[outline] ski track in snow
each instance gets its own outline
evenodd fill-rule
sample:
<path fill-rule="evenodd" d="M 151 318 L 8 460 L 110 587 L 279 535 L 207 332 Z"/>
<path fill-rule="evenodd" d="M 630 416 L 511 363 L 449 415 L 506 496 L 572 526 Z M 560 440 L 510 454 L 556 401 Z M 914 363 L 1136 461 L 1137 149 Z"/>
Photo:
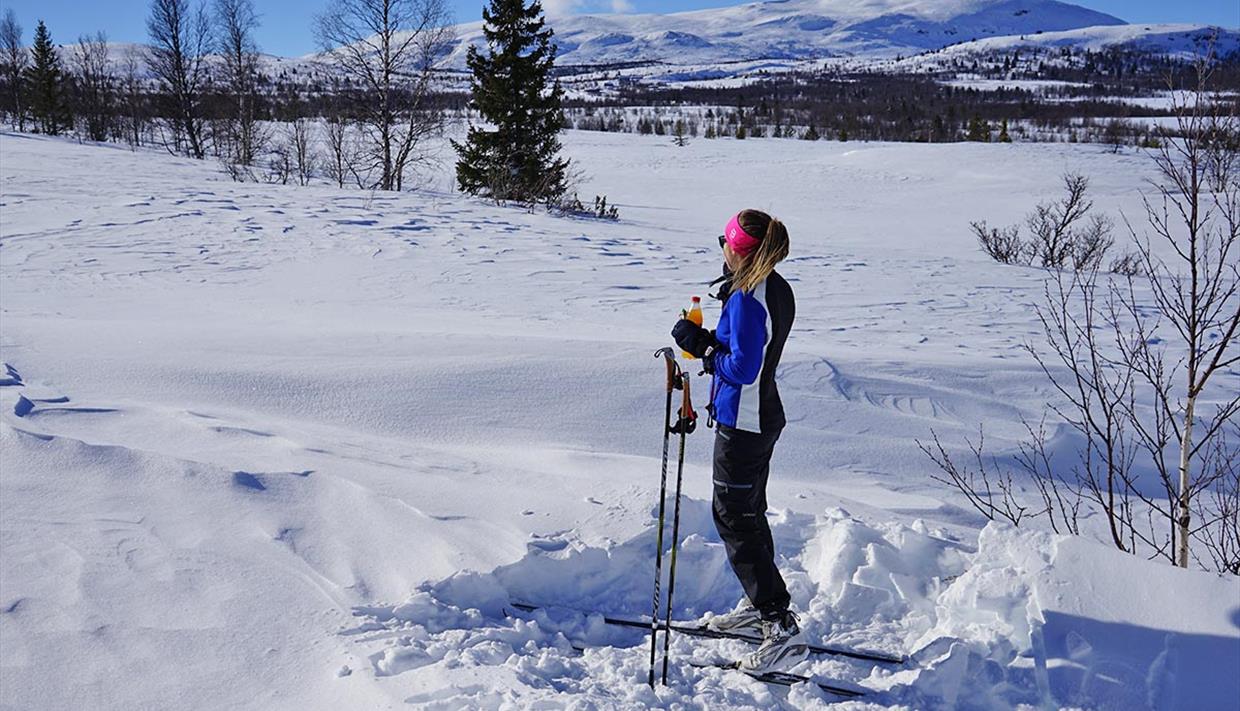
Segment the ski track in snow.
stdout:
<path fill-rule="evenodd" d="M 873 689 L 871 698 L 839 707 L 990 708 L 1048 704 L 1121 708 L 1208 707 L 1238 690 L 1216 681 L 1240 654 L 1238 585 L 1197 576 L 1198 618 L 1159 617 L 1143 606 L 1109 616 L 1064 590 L 1097 583 L 1100 610 L 1124 607 L 1102 593 L 1115 580 L 1162 580 L 1169 572 L 1083 543 L 989 527 L 965 503 L 926 478 L 931 466 L 914 442 L 936 432 L 956 447 L 985 422 L 988 441 L 1009 448 L 1050 392 L 1021 343 L 1036 340 L 1041 272 L 986 263 L 966 230 L 969 219 L 1015 223 L 1034 200 L 1053 196 L 1066 167 L 1091 174 L 1099 208 L 1136 214 L 1148 159 L 1076 146 L 912 146 L 761 141 L 696 141 L 683 150 L 646 137 L 568 133 L 567 152 L 592 175 L 581 194 L 607 193 L 623 214 L 619 223 L 553 218 L 452 195 L 446 174 L 430 176 L 428 190 L 397 195 L 230 183 L 209 163 L 25 136 L 0 135 L 0 317 L 0 452 L 2 682 L 7 702 L 21 707 L 482 708 L 812 708 L 839 700 L 815 689 L 770 687 L 729 672 L 687 666 L 743 653 L 744 643 L 674 637 L 671 686 L 646 688 L 647 637 L 578 613 L 649 614 L 663 371 L 650 354 L 665 342 L 677 309 L 717 274 L 717 227 L 740 205 L 769 209 L 789 223 L 794 251 L 781 270 L 797 291 L 798 317 L 779 377 L 790 422 L 773 461 L 771 525 L 805 629 L 823 642 L 914 654 L 902 669 L 839 658 L 815 658 L 797 671 Z M 689 439 L 675 618 L 727 611 L 740 595 L 709 518 L 709 430 Z M 546 612 L 505 616 L 508 599 L 552 605 Z"/>

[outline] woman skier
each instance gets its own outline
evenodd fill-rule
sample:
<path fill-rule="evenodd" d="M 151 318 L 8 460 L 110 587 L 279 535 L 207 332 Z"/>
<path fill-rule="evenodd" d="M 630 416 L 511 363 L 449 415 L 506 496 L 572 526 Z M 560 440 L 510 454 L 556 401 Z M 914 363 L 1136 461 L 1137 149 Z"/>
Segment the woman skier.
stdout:
<path fill-rule="evenodd" d="M 772 535 L 766 519 L 766 489 L 772 452 L 786 421 L 775 378 L 777 367 L 795 315 L 795 300 L 789 284 L 773 268 L 789 254 L 789 238 L 784 224 L 763 212 L 746 209 L 731 219 L 719 240 L 725 263 L 718 297 L 723 303 L 719 324 L 713 333 L 682 317 L 671 331 L 678 346 L 701 360 L 705 371 L 712 374 L 711 402 L 707 409 L 716 423 L 713 459 L 713 515 L 729 560 L 747 596 L 734 611 L 708 619 L 707 626 L 720 631 L 761 633 L 762 646 L 738 662 L 741 670 L 757 673 L 786 668 L 804 659 L 809 652 L 795 615 L 789 609 L 790 597 L 776 564 Z"/>

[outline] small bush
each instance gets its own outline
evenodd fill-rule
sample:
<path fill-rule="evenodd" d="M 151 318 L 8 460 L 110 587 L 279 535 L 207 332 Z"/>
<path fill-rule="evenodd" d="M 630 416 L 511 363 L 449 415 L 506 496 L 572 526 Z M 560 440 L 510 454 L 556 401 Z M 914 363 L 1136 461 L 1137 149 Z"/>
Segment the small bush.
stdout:
<path fill-rule="evenodd" d="M 1020 225 L 1014 225 L 1000 229 L 989 227 L 985 221 L 971 223 L 971 227 L 983 250 L 995 261 L 1005 264 L 1035 265 L 1050 269 L 1070 268 L 1077 271 L 1094 271 L 1101 268 L 1114 242 L 1112 237 L 1113 223 L 1107 216 L 1090 214 L 1094 204 L 1087 197 L 1088 179 L 1078 174 L 1064 174 L 1065 196 L 1057 201 L 1038 204 L 1025 220 L 1028 237 L 1022 236 Z M 1133 268 L 1126 260 L 1112 261 L 1112 270 Z"/>
<path fill-rule="evenodd" d="M 581 202 L 576 193 L 570 197 L 564 197 L 548 205 L 548 211 L 563 216 L 585 217 L 598 219 L 619 220 L 618 208 L 614 205 L 609 205 L 606 196 L 595 196 L 592 208 L 588 208 Z"/>
<path fill-rule="evenodd" d="M 1132 253 L 1126 253 L 1112 260 L 1109 271 L 1118 275 L 1132 277 L 1143 276 L 1145 271 L 1139 256 Z"/>
<path fill-rule="evenodd" d="M 989 227 L 985 221 L 971 223 L 972 228 L 985 252 L 994 260 L 1003 264 L 1024 264 L 1026 251 L 1024 244 L 1020 237 L 1020 231 L 1018 226 L 1012 226 L 1002 229 Z"/>

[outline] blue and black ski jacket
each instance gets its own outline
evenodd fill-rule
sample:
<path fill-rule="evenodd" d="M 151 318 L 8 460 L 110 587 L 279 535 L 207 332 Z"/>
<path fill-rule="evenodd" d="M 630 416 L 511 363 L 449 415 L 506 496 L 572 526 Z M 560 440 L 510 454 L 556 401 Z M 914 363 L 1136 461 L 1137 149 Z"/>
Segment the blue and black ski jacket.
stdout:
<path fill-rule="evenodd" d="M 725 280 L 718 296 L 724 302 L 715 335 L 721 347 L 712 354 L 711 368 L 713 372 L 711 404 L 713 417 L 721 424 L 741 430 L 771 434 L 780 432 L 787 422 L 774 376 L 795 317 L 795 302 L 792 289 L 784 278 L 774 271 L 751 292 L 731 291 L 730 281 Z"/>

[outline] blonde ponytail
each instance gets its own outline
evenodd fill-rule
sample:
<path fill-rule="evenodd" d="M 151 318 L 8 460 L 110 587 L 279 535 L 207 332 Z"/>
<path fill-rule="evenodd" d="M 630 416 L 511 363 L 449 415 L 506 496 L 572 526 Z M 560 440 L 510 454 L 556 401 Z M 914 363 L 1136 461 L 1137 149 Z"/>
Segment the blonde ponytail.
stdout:
<path fill-rule="evenodd" d="M 739 217 L 739 222 L 746 233 L 756 236 L 762 235 L 759 245 L 735 271 L 732 277 L 732 289 L 751 292 L 765 280 L 775 268 L 777 264 L 789 255 L 789 237 L 785 226 L 778 220 L 763 212 L 755 210 L 743 210 Z"/>

